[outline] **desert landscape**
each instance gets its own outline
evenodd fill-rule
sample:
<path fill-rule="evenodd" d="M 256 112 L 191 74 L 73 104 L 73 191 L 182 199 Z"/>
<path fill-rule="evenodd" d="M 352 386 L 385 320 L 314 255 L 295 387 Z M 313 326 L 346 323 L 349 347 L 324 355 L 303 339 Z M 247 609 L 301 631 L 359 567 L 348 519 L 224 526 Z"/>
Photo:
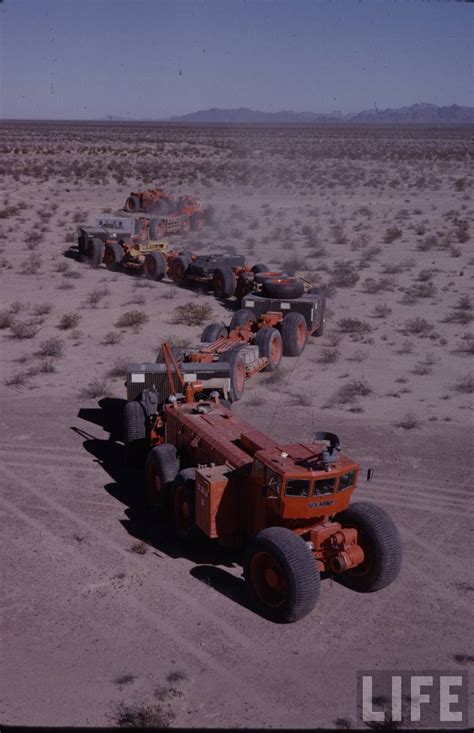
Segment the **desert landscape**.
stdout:
<path fill-rule="evenodd" d="M 468 579 L 468 545 L 472 529 L 472 470 L 474 371 L 473 127 L 469 126 L 208 125 L 36 122 L 1 123 L 0 271 L 1 409 L 3 603 L 2 722 L 9 725 L 350 728 L 357 724 L 356 671 L 369 669 L 466 670 L 474 660 L 465 635 L 474 587 Z M 327 296 L 328 311 L 324 336 L 311 339 L 299 358 L 285 358 L 278 372 L 256 374 L 233 410 L 274 438 L 294 442 L 309 440 L 318 429 L 338 433 L 345 451 L 362 465 L 361 481 L 353 499 L 373 501 L 388 511 L 400 529 L 404 550 L 403 569 L 395 584 L 377 594 L 358 595 L 329 580 L 323 582 L 320 602 L 312 614 L 296 624 L 276 625 L 259 616 L 247 599 L 239 557 L 207 545 L 184 552 L 165 525 L 152 525 L 133 510 L 144 479 L 140 471 L 124 468 L 121 424 L 127 363 L 154 361 L 162 340 L 186 346 L 196 344 L 206 323 L 229 320 L 238 303 L 219 301 L 209 291 L 183 288 L 79 261 L 76 226 L 122 207 L 129 192 L 158 185 L 178 193 L 193 193 L 216 207 L 216 223 L 198 233 L 169 236 L 170 244 L 203 253 L 244 254 L 249 265 L 259 262 L 317 284 Z"/>

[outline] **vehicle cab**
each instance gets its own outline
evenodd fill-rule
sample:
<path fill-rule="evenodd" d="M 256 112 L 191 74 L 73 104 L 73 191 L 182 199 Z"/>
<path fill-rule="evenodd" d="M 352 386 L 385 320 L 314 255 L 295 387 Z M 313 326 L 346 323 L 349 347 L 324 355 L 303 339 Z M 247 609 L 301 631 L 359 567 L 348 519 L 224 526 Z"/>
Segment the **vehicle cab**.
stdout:
<path fill-rule="evenodd" d="M 357 482 L 359 466 L 344 455 L 339 454 L 333 463 L 328 466 L 323 463 L 323 453 L 325 446 L 320 443 L 277 446 L 268 450 L 258 451 L 254 456 L 252 475 L 258 485 L 260 485 L 269 511 L 284 520 L 302 520 L 303 523 L 335 514 L 346 508 Z"/>

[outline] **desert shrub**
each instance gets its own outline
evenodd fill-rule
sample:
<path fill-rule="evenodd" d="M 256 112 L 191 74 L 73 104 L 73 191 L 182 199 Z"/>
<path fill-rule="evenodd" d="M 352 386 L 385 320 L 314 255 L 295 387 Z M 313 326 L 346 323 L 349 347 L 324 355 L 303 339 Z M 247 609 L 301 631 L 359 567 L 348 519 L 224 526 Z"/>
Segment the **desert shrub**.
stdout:
<path fill-rule="evenodd" d="M 293 275 L 297 272 L 305 269 L 307 265 L 305 258 L 299 255 L 293 255 L 282 263 L 282 271 L 287 273 Z"/>
<path fill-rule="evenodd" d="M 31 321 L 15 321 L 11 324 L 10 329 L 13 337 L 20 340 L 33 338 L 37 333 L 39 329 L 38 322 L 29 320 Z"/>
<path fill-rule="evenodd" d="M 406 321 L 404 327 L 403 332 L 414 335 L 425 336 L 429 334 L 434 330 L 434 326 L 423 318 L 417 316 L 413 318 Z"/>
<path fill-rule="evenodd" d="M 359 280 L 360 276 L 352 262 L 348 261 L 336 261 L 334 264 L 330 282 L 336 287 L 353 287 Z"/>
<path fill-rule="evenodd" d="M 358 397 L 362 397 L 370 395 L 373 390 L 364 380 L 354 379 L 340 387 L 332 398 L 336 404 L 341 404 L 354 403 Z"/>
<path fill-rule="evenodd" d="M 450 314 L 445 318 L 445 322 L 454 323 L 465 325 L 472 321 L 474 319 L 473 306 L 469 295 L 467 294 L 460 297 L 458 301 L 454 306 Z"/>
<path fill-rule="evenodd" d="M 419 421 L 413 413 L 409 412 L 395 423 L 395 426 L 407 430 L 415 429 L 420 425 Z"/>
<path fill-rule="evenodd" d="M 137 703 L 131 704 L 120 703 L 117 707 L 116 714 L 116 722 L 119 727 L 123 727 L 141 729 L 151 728 L 160 729 L 169 727 L 173 717 L 170 712 L 163 710 L 162 706 L 157 704 L 149 705 Z"/>
<path fill-rule="evenodd" d="M 417 250 L 422 251 L 428 251 L 438 246 L 438 239 L 437 235 L 428 235 L 422 240 L 418 242 L 416 246 Z"/>
<path fill-rule="evenodd" d="M 373 317 L 378 318 L 386 318 L 392 313 L 392 309 L 386 304 L 378 303 L 380 304 L 376 304 L 372 313 Z"/>
<path fill-rule="evenodd" d="M 49 358 L 45 358 L 40 361 L 40 363 L 29 368 L 28 375 L 31 377 L 41 374 L 48 373 L 52 373 L 56 371 L 55 366 L 53 360 Z"/>
<path fill-rule="evenodd" d="M 284 369 L 278 369 L 269 373 L 265 380 L 265 385 L 275 385 L 283 383 L 287 377 L 287 371 Z"/>
<path fill-rule="evenodd" d="M 146 554 L 148 550 L 148 545 L 144 542 L 140 541 L 132 544 L 129 550 L 131 552 L 135 554 L 142 555 Z"/>
<path fill-rule="evenodd" d="M 393 291 L 394 289 L 394 281 L 392 277 L 383 277 L 378 280 L 374 278 L 370 277 L 369 278 L 365 278 L 362 284 L 362 287 L 365 292 L 369 294 L 376 294 L 380 292 Z"/>
<path fill-rule="evenodd" d="M 74 213 L 73 218 L 73 222 L 76 223 L 81 223 L 87 220 L 88 213 L 89 212 L 77 209 Z"/>
<path fill-rule="evenodd" d="M 86 304 L 91 307 L 96 307 L 101 300 L 106 296 L 110 294 L 110 289 L 106 286 L 98 287 L 93 290 L 89 293 L 87 297 Z"/>
<path fill-rule="evenodd" d="M 307 407 L 311 405 L 312 399 L 311 395 L 304 392 L 298 392 L 296 393 L 291 393 L 289 396 L 291 400 L 291 404 L 303 407 Z"/>
<path fill-rule="evenodd" d="M 80 390 L 80 396 L 87 399 L 96 399 L 100 397 L 105 397 L 110 395 L 109 385 L 106 381 L 100 380 L 94 380 Z"/>
<path fill-rule="evenodd" d="M 68 330 L 73 329 L 77 327 L 80 321 L 81 317 L 78 313 L 71 313 L 69 314 L 64 314 L 61 318 L 57 326 L 61 330 Z"/>
<path fill-rule="evenodd" d="M 28 249 L 33 250 L 40 244 L 44 237 L 40 232 L 34 231 L 26 235 L 25 241 Z"/>
<path fill-rule="evenodd" d="M 256 407 L 265 404 L 266 400 L 263 394 L 257 391 L 256 391 L 249 396 L 246 401 L 248 405 Z"/>
<path fill-rule="evenodd" d="M 463 243 L 467 242 L 470 238 L 469 227 L 469 222 L 465 219 L 457 219 L 455 222 L 455 234 L 457 238 L 458 242 Z"/>
<path fill-rule="evenodd" d="M 364 263 L 365 266 L 368 266 L 368 262 L 369 262 L 382 252 L 382 247 L 375 245 L 365 250 L 361 263 Z"/>
<path fill-rule="evenodd" d="M 323 348 L 317 358 L 317 362 L 321 364 L 330 364 L 334 363 L 338 360 L 340 356 L 340 352 L 335 348 Z"/>
<path fill-rule="evenodd" d="M 47 315 L 51 312 L 52 308 L 52 305 L 48 303 L 43 303 L 45 304 L 39 304 L 34 307 L 33 311 L 34 315 L 39 316 L 43 316 Z"/>
<path fill-rule="evenodd" d="M 383 267 L 383 273 L 385 274 L 394 275 L 399 274 L 405 271 L 406 268 L 404 267 L 402 263 L 391 263 L 393 264 L 388 264 Z"/>
<path fill-rule="evenodd" d="M 403 355 L 411 354 L 413 352 L 414 346 L 412 342 L 406 339 L 405 339 L 402 343 L 397 352 L 398 354 Z"/>
<path fill-rule="evenodd" d="M 116 332 L 108 332 L 104 337 L 102 344 L 107 345 L 115 345 L 119 343 L 121 341 L 122 337 L 120 333 Z"/>
<path fill-rule="evenodd" d="M 40 363 L 38 369 L 39 373 L 52 373 L 56 371 L 54 363 L 52 359 L 50 358 L 44 358 Z"/>
<path fill-rule="evenodd" d="M 8 311 L 3 311 L 1 312 L 0 313 L 0 329 L 10 328 L 12 324 L 13 320 L 13 318 L 12 314 Z"/>
<path fill-rule="evenodd" d="M 433 272 L 431 270 L 427 269 L 425 270 L 420 270 L 417 277 L 418 281 L 422 282 L 426 282 L 431 280 L 433 276 Z"/>
<path fill-rule="evenodd" d="M 413 284 L 410 288 L 417 298 L 428 298 L 436 296 L 436 287 L 432 281 L 426 281 Z"/>
<path fill-rule="evenodd" d="M 128 364 L 133 360 L 125 358 L 119 358 L 114 364 L 107 373 L 107 376 L 111 378 L 117 378 L 121 377 L 126 376 L 127 372 Z"/>
<path fill-rule="evenodd" d="M 384 243 L 390 244 L 391 243 L 402 236 L 402 230 L 395 226 L 393 227 L 387 228 L 383 239 Z"/>
<path fill-rule="evenodd" d="M 64 277 L 70 279 L 79 279 L 83 277 L 83 273 L 78 270 L 68 270 L 64 272 Z"/>
<path fill-rule="evenodd" d="M 365 352 L 360 349 L 356 349 L 352 354 L 347 357 L 347 361 L 361 362 L 366 360 L 368 356 L 366 352 Z"/>
<path fill-rule="evenodd" d="M 116 327 L 121 328 L 131 328 L 138 329 L 144 326 L 149 320 L 148 315 L 142 311 L 129 311 L 124 313 L 123 313 L 115 324 Z"/>
<path fill-rule="evenodd" d="M 177 324 L 182 324 L 190 326 L 194 326 L 201 325 L 213 317 L 213 312 L 211 306 L 207 304 L 199 304 L 191 302 L 176 308 L 173 322 Z"/>
<path fill-rule="evenodd" d="M 404 304 L 414 304 L 420 298 L 425 298 L 434 297 L 436 294 L 436 288 L 431 280 L 424 282 L 417 282 L 407 288 L 401 302 Z"/>
<path fill-rule="evenodd" d="M 9 308 L 9 312 L 15 315 L 25 309 L 25 304 L 20 301 L 15 301 L 10 304 Z"/>
<path fill-rule="evenodd" d="M 343 223 L 336 223 L 331 226 L 331 233 L 333 240 L 336 244 L 347 244 L 348 238 L 344 231 Z"/>
<path fill-rule="evenodd" d="M 337 325 L 340 331 L 344 333 L 355 334 L 360 335 L 372 332 L 372 327 L 366 322 L 356 318 L 343 318 L 338 321 Z"/>
<path fill-rule="evenodd" d="M 459 353 L 469 355 L 474 355 L 474 334 L 470 333 L 465 333 L 462 337 L 461 341 L 458 343 L 456 351 Z"/>
<path fill-rule="evenodd" d="M 370 241 L 369 236 L 365 233 L 361 233 L 351 241 L 351 249 L 354 251 L 359 251 L 365 249 L 368 245 Z"/>
<path fill-rule="evenodd" d="M 31 375 L 26 371 L 21 372 L 17 372 L 6 378 L 4 382 L 6 386 L 17 387 L 24 386 L 27 382 Z"/>
<path fill-rule="evenodd" d="M 39 254 L 34 253 L 26 260 L 20 265 L 20 274 L 27 275 L 34 275 L 38 272 L 41 267 L 42 262 Z"/>
<path fill-rule="evenodd" d="M 431 374 L 431 363 L 425 360 L 426 361 L 421 361 L 416 363 L 414 369 L 413 367 L 412 373 L 419 376 Z"/>
<path fill-rule="evenodd" d="M 61 357 L 63 354 L 64 344 L 62 340 L 56 337 L 51 337 L 53 338 L 48 339 L 41 343 L 37 353 L 39 356 L 46 357 Z"/>
<path fill-rule="evenodd" d="M 474 393 L 474 374 L 470 374 L 459 378 L 456 382 L 453 388 L 456 392 L 466 394 L 470 394 Z"/>

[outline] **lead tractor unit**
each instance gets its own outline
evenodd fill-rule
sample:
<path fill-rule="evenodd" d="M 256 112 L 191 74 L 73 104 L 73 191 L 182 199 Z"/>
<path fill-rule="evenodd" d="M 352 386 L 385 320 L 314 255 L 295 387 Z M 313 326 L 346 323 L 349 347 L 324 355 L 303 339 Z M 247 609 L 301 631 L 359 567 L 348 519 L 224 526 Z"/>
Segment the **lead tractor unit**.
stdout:
<path fill-rule="evenodd" d="M 95 226 L 82 225 L 77 228 L 79 253 L 95 261 L 100 253 L 100 248 L 97 242 L 102 242 L 104 246 L 108 243 L 114 244 L 133 243 L 145 244 L 150 241 L 155 242 L 170 234 L 187 234 L 191 227 L 189 217 L 183 214 L 175 214 L 164 216 L 146 216 L 142 214 L 127 214 L 123 212 L 109 215 L 105 214 L 97 217 Z"/>
<path fill-rule="evenodd" d="M 132 192 L 125 202 L 125 210 L 132 213 L 145 212 L 154 216 L 159 215 L 168 216 L 172 215 L 179 216 L 184 220 L 192 231 L 199 231 L 207 224 L 212 224 L 214 217 L 214 208 L 193 196 L 186 194 L 176 198 L 167 194 L 160 187 L 144 191 Z"/>
<path fill-rule="evenodd" d="M 244 577 L 256 605 L 264 615 L 278 622 L 295 622 L 310 613 L 319 598 L 321 575 L 335 576 L 342 585 L 362 593 L 378 591 L 393 583 L 401 568 L 402 550 L 398 530 L 384 510 L 367 502 L 350 503 L 359 475 L 359 465 L 342 453 L 338 436 L 318 431 L 310 442 L 291 444 L 275 441 L 232 413 L 215 392 L 210 393 L 208 399 L 197 401 L 196 396 L 202 389 L 198 381 L 182 384 L 184 394 L 174 391 L 173 376 L 180 372 L 169 346 L 163 344 L 163 358 L 169 381 L 169 397 L 156 412 L 150 449 L 145 463 L 145 497 L 149 508 L 168 517 L 179 540 L 188 544 L 203 535 L 224 546 L 244 550 Z"/>

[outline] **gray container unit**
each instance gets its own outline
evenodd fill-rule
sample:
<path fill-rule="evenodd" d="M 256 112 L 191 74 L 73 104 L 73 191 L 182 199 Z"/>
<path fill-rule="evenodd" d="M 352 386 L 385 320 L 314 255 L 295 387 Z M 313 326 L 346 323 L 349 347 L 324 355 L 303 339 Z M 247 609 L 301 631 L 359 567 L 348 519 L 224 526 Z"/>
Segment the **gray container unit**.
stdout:
<path fill-rule="evenodd" d="M 165 364 L 145 363 L 130 363 L 127 370 L 127 401 L 135 400 L 144 389 L 150 390 L 154 387 L 158 393 L 160 404 L 168 399 L 171 393 Z M 218 389 L 219 391 L 224 392 L 223 396 L 227 399 L 230 388 L 229 368 L 227 362 L 217 362 L 213 363 L 183 363 L 178 366 L 186 382 L 190 382 L 198 380 L 203 382 L 206 390 Z M 178 378 L 174 376 L 176 390 L 181 391 L 181 387 Z M 171 364 L 171 371 L 175 376 L 175 370 Z"/>
<path fill-rule="evenodd" d="M 281 312 L 284 314 L 292 312 L 300 313 L 305 318 L 308 331 L 314 330 L 320 323 L 324 313 L 324 297 L 319 293 L 306 293 L 298 298 L 292 299 L 274 299 L 262 296 L 257 292 L 253 292 L 242 298 L 242 307 L 252 309 L 256 315 L 257 319 L 267 312 L 272 311 Z"/>

